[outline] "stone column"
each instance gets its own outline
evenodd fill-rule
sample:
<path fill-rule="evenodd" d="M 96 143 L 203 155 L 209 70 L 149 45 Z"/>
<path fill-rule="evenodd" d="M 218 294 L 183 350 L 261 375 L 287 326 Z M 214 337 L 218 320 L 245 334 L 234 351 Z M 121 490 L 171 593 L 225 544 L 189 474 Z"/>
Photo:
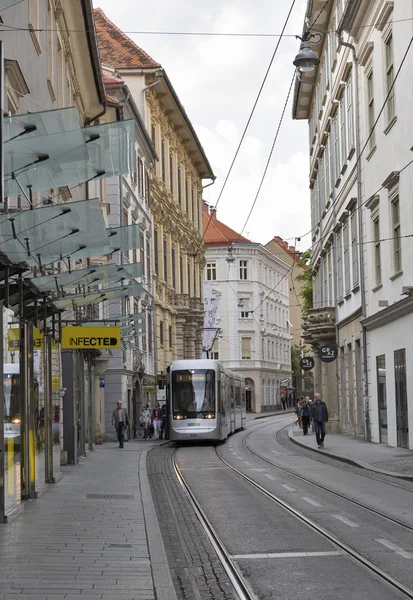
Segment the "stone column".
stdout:
<path fill-rule="evenodd" d="M 193 318 L 188 318 L 186 323 L 185 332 L 185 359 L 195 359 L 195 349 L 196 331 L 195 333 L 196 326 L 195 322 Z"/>
<path fill-rule="evenodd" d="M 185 332 L 186 318 L 178 314 L 175 321 L 176 325 L 176 357 L 179 361 L 185 358 Z"/>
<path fill-rule="evenodd" d="M 104 394 L 104 388 L 100 388 L 100 377 L 103 377 L 108 367 L 109 361 L 107 358 L 98 358 L 95 360 L 94 375 L 94 393 L 95 405 L 94 409 L 95 413 L 94 434 L 94 438 L 95 444 L 101 445 L 104 440 L 104 416 L 102 413 L 102 397 Z"/>

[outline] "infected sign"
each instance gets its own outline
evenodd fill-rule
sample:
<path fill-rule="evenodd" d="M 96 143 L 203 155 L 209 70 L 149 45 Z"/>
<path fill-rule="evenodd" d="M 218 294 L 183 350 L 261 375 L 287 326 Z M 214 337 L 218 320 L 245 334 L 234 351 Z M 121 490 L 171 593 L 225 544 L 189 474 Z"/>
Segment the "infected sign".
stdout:
<path fill-rule="evenodd" d="M 81 350 L 104 349 L 113 349 L 120 348 L 121 336 L 120 331 L 120 327 L 116 326 L 104 327 L 106 326 L 85 326 L 83 327 L 75 326 L 62 327 L 62 349 Z"/>

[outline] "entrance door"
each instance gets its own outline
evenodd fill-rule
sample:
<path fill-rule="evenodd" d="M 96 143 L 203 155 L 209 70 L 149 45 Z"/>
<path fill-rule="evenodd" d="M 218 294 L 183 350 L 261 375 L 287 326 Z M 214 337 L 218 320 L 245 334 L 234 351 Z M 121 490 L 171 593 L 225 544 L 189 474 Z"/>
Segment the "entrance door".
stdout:
<path fill-rule="evenodd" d="M 246 390 L 246 410 L 247 412 L 251 412 L 252 409 L 251 404 L 251 390 Z"/>
<path fill-rule="evenodd" d="M 405 349 L 401 349 L 394 352 L 395 389 L 396 405 L 397 435 L 397 443 L 398 447 L 408 448 L 408 409 L 407 400 L 406 377 L 406 354 Z"/>

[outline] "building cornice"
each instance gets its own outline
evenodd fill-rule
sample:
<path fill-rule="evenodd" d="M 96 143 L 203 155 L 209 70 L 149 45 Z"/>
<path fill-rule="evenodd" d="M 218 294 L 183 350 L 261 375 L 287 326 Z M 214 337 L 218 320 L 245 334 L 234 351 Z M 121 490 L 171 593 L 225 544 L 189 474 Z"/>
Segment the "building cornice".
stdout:
<path fill-rule="evenodd" d="M 378 328 L 393 322 L 396 320 L 413 313 L 413 298 L 408 297 L 399 301 L 384 309 L 368 317 L 362 321 L 362 324 L 370 331 Z"/>

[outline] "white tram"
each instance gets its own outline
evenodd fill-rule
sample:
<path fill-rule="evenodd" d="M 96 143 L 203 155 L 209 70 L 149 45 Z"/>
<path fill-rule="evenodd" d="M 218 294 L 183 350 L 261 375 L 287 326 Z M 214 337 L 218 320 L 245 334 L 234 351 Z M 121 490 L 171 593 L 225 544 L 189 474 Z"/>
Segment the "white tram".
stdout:
<path fill-rule="evenodd" d="M 200 360 L 181 360 L 172 362 L 168 369 L 167 384 L 167 405 L 169 417 L 169 435 L 171 441 L 198 440 L 207 440 L 216 441 L 225 440 L 227 436 L 244 427 L 246 419 L 245 381 L 239 374 L 223 368 L 222 364 L 215 360 L 202 359 Z"/>

